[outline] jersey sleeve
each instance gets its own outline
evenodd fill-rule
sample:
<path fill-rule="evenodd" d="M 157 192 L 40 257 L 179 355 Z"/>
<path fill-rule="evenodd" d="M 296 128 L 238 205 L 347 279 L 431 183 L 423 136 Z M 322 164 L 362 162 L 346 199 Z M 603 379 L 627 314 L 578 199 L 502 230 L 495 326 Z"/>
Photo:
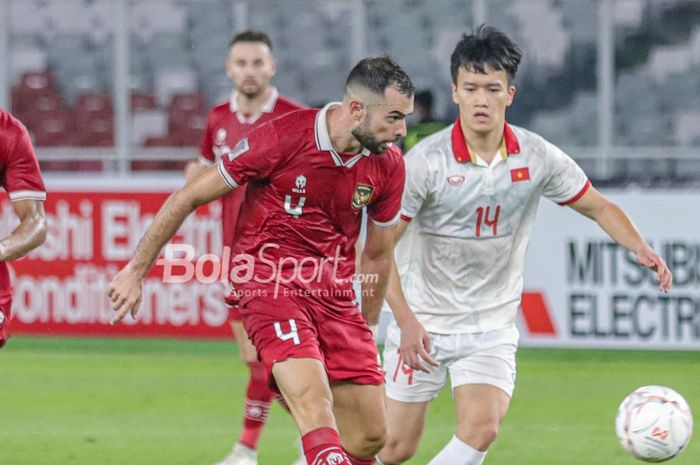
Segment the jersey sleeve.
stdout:
<path fill-rule="evenodd" d="M 46 200 L 46 189 L 40 171 L 35 152 L 28 133 L 24 126 L 18 124 L 12 132 L 16 132 L 15 143 L 3 148 L 7 152 L 1 155 L 6 163 L 2 184 L 8 193 L 11 201 L 26 200 Z"/>
<path fill-rule="evenodd" d="M 549 199 L 561 205 L 568 205 L 574 203 L 579 199 L 587 192 L 591 185 L 590 181 L 584 172 L 575 161 L 560 149 L 549 142 L 545 142 L 546 169 L 543 195 Z"/>
<path fill-rule="evenodd" d="M 386 174 L 386 186 L 379 192 L 377 199 L 368 206 L 367 212 L 369 217 L 377 227 L 384 228 L 390 228 L 396 225 L 399 221 L 401 205 L 401 199 L 405 181 L 405 165 L 402 157 L 398 155 L 395 162 L 392 167 L 391 171 Z"/>
<path fill-rule="evenodd" d="M 210 111 L 207 118 L 207 124 L 200 141 L 200 152 L 199 161 L 206 166 L 214 164 L 216 161 L 216 157 L 213 151 L 213 142 L 214 138 L 213 129 L 212 112 Z"/>
<path fill-rule="evenodd" d="M 219 163 L 219 171 L 230 187 L 236 188 L 252 180 L 258 180 L 267 178 L 279 163 L 289 152 L 288 148 L 281 143 L 274 123 L 270 122 L 257 128 L 240 140 L 230 153 L 223 157 Z"/>
<path fill-rule="evenodd" d="M 401 218 L 406 221 L 410 221 L 417 215 L 426 199 L 428 194 L 429 173 L 425 157 L 416 149 L 412 149 L 405 155 L 406 179 L 402 201 Z"/>

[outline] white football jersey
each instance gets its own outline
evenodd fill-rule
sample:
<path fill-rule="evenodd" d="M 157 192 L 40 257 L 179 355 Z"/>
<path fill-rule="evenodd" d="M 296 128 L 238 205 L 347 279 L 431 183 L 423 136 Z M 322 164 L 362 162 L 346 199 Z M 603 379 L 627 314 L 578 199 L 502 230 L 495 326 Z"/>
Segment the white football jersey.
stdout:
<path fill-rule="evenodd" d="M 501 151 L 489 166 L 466 145 L 459 121 L 422 141 L 405 155 L 407 175 L 402 204 L 402 219 L 412 221 L 404 238 L 409 244 L 399 244 L 397 251 L 402 284 L 408 303 L 428 331 L 439 333 L 465 333 L 488 331 L 514 325 L 522 294 L 524 257 L 541 195 L 564 206 L 576 202 L 588 189 L 591 183 L 580 167 L 562 151 L 533 132 L 506 124 Z"/>

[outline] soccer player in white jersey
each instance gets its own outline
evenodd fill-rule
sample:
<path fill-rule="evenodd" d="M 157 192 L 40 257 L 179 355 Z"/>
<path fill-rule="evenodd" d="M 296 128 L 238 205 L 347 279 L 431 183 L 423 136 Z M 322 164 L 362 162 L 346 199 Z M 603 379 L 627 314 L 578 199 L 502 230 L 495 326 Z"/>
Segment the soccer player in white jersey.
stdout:
<path fill-rule="evenodd" d="M 451 56 L 452 100 L 459 106 L 459 117 L 453 125 L 423 140 L 405 156 L 407 173 L 402 205 L 402 220 L 397 229 L 397 241 L 411 224 L 411 228 L 399 250 L 412 250 L 401 278 L 395 264 L 386 298 L 397 320 L 389 329 L 384 355 L 388 401 L 388 441 L 378 456 L 383 465 L 401 464 L 414 455 L 422 435 L 427 409 L 450 375 L 457 418 L 456 432 L 446 446 L 430 461 L 429 465 L 481 465 L 506 413 L 514 387 L 518 331 L 514 325 L 523 287 L 523 260 L 541 195 L 596 221 L 615 241 L 635 254 L 640 265 L 655 270 L 661 291 L 668 291 L 673 278 L 663 259 L 650 248 L 627 215 L 596 190 L 578 165 L 561 150 L 534 133 L 505 122 L 506 108 L 512 104 L 516 90 L 512 83 L 521 59 L 521 50 L 507 36 L 494 28 L 481 26 L 473 35 L 464 35 Z"/>

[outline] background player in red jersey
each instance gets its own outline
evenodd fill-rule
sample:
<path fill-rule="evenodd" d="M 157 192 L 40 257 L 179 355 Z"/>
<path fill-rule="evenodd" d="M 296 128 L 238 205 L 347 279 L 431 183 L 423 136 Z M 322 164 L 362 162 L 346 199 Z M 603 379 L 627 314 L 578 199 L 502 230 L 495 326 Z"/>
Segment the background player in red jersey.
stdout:
<path fill-rule="evenodd" d="M 249 30 L 234 36 L 229 45 L 229 52 L 226 63 L 226 70 L 235 88 L 229 100 L 214 107 L 208 113 L 207 126 L 200 143 L 200 157 L 187 165 L 185 176 L 187 180 L 191 180 L 207 168 L 229 154 L 239 141 L 253 129 L 275 118 L 305 107 L 279 94 L 276 88 L 270 84 L 276 70 L 271 40 L 264 32 Z M 246 392 L 243 428 L 240 438 L 229 455 L 216 465 L 255 465 L 257 461 L 256 451 L 259 439 L 269 413 L 271 400 L 274 396 L 268 385 L 267 374 L 242 324 L 237 301 L 232 293 L 227 300 L 230 310 L 230 320 L 235 338 L 239 345 L 241 358 L 248 365 L 250 376 Z M 237 219 L 245 188 L 232 191 L 222 199 L 223 246 L 229 248 L 233 246 Z"/>
<path fill-rule="evenodd" d="M 404 181 L 404 165 L 400 151 L 391 144 L 406 134 L 405 117 L 413 111 L 413 85 L 405 72 L 387 57 L 361 60 L 348 76 L 344 101 L 330 104 L 321 110 L 303 110 L 277 119 L 249 133 L 217 167 L 209 169 L 170 197 L 143 237 L 131 261 L 113 278 L 109 293 L 116 314 L 114 324 L 130 313 L 135 316 L 139 308 L 143 280 L 162 248 L 186 218 L 198 206 L 227 194 L 233 188 L 248 183 L 233 251 L 237 257 L 232 278 L 241 296 L 240 303 L 245 325 L 259 355 L 288 404 L 302 436 L 303 448 L 308 464 L 370 465 L 385 441 L 386 429 L 384 386 L 376 348 L 368 324 L 376 324 L 392 261 L 393 227 L 397 224 Z M 366 207 L 369 219 L 361 266 L 364 279 L 362 314 L 358 308 L 353 287 L 355 260 L 354 247 L 359 234 L 362 211 Z"/>
<path fill-rule="evenodd" d="M 46 222 L 43 203 L 46 197 L 46 192 L 32 144 L 26 129 L 20 122 L 9 113 L 0 108 L 0 168 L 2 186 L 7 191 L 20 224 L 6 237 L 0 240 L 0 347 L 5 345 L 10 336 L 9 328 L 11 317 L 12 290 L 8 268 L 6 262 L 20 258 L 43 243 L 46 237 Z"/>

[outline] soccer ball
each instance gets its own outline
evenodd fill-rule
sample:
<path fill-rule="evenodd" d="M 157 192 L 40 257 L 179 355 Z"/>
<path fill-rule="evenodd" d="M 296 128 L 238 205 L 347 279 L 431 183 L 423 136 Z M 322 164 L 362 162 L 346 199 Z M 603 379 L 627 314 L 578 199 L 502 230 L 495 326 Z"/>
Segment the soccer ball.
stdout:
<path fill-rule="evenodd" d="M 633 456 L 639 459 L 650 462 L 661 462 L 672 458 L 682 451 L 688 443 L 692 434 L 693 421 L 690 409 L 684 398 L 674 390 L 663 386 L 651 385 L 641 387 L 630 394 L 624 399 L 618 410 L 616 418 L 616 431 L 618 439 L 623 447 Z"/>

